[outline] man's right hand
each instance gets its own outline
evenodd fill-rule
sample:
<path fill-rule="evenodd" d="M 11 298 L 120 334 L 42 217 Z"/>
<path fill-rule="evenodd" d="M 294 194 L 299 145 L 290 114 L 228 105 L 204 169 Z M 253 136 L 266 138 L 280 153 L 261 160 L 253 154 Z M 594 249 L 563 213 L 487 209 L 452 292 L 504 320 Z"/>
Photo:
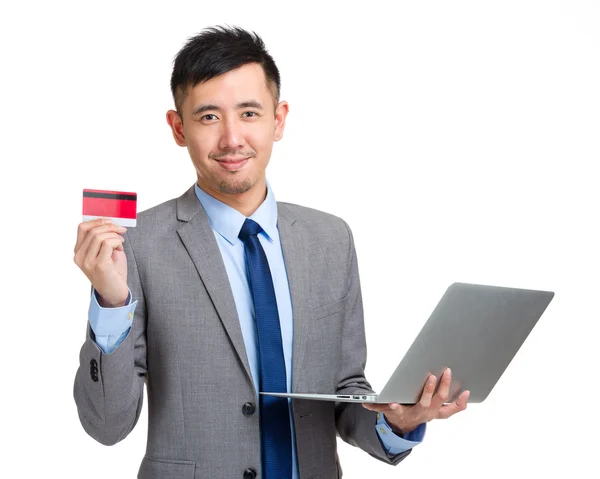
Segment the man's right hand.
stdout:
<path fill-rule="evenodd" d="M 107 218 L 83 222 L 79 224 L 76 244 L 74 250 L 74 261 L 91 282 L 98 295 L 99 304 L 103 307 L 119 307 L 125 305 L 128 296 L 127 275 L 127 261 L 122 245 L 124 239 L 120 234 L 127 232 L 126 228 L 114 224 Z"/>

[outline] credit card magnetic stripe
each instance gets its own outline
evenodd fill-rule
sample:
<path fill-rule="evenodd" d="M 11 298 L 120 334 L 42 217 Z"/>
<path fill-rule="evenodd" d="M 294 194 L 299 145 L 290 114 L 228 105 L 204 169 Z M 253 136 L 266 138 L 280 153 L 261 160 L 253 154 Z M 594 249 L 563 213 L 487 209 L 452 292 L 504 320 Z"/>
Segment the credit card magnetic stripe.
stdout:
<path fill-rule="evenodd" d="M 83 190 L 83 198 L 100 198 L 107 199 L 124 200 L 128 200 L 137 201 L 137 194 L 135 193 L 113 192 L 103 191 L 87 190 Z"/>

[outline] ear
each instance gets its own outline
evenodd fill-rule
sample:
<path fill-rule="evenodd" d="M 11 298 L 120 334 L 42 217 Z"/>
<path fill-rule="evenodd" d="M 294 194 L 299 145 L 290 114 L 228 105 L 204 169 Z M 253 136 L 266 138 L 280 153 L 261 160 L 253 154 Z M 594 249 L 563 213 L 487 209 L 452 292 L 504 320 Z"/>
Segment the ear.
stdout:
<path fill-rule="evenodd" d="M 274 141 L 279 141 L 283 136 L 285 126 L 285 122 L 287 115 L 289 111 L 289 106 L 287 102 L 283 101 L 277 105 L 275 112 L 275 122 Z"/>
<path fill-rule="evenodd" d="M 183 122 L 180 116 L 177 112 L 173 110 L 169 110 L 166 115 L 167 121 L 172 131 L 173 136 L 177 145 L 182 147 L 186 146 L 186 142 L 185 137 L 183 131 Z"/>

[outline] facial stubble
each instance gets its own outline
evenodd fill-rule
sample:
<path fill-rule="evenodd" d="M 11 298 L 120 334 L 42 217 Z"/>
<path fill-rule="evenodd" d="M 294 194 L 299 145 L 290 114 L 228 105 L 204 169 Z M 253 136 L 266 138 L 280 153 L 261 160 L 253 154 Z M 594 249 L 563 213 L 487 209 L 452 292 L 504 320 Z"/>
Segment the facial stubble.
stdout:
<path fill-rule="evenodd" d="M 254 185 L 252 181 L 246 178 L 247 179 L 233 180 L 235 179 L 227 180 L 222 180 L 219 184 L 219 189 L 220 193 L 225 194 L 241 194 L 246 192 L 250 190 Z"/>

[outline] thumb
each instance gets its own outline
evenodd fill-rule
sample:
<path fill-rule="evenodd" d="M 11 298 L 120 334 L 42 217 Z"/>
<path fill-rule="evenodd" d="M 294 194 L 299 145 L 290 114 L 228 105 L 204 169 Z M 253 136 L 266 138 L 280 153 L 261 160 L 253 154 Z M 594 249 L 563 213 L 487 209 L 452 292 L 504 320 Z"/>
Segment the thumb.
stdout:
<path fill-rule="evenodd" d="M 372 411 L 381 412 L 385 412 L 389 409 L 387 404 L 380 404 L 362 403 L 362 404 L 364 408 Z"/>

